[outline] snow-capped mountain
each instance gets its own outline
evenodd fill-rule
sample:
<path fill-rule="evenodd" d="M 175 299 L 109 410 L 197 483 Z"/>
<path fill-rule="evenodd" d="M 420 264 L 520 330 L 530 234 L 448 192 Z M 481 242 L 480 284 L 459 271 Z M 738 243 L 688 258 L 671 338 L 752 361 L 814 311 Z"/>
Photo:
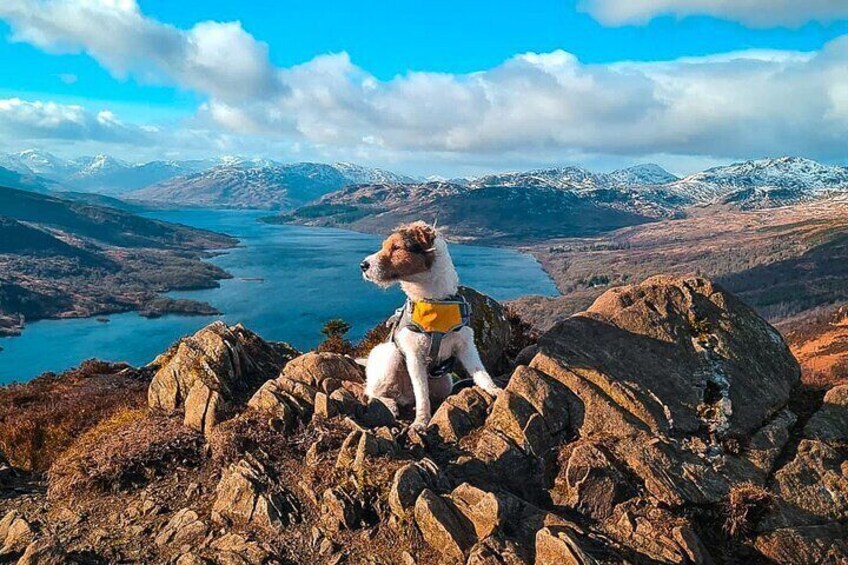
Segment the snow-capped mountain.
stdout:
<path fill-rule="evenodd" d="M 580 167 L 574 166 L 546 169 L 538 169 L 525 172 L 513 172 L 489 175 L 472 180 L 469 185 L 474 187 L 495 186 L 507 186 L 548 187 L 576 191 L 619 188 L 628 189 L 643 186 L 652 186 L 665 184 L 678 180 L 678 178 L 656 164 L 644 164 L 614 171 L 610 173 L 596 173 Z"/>
<path fill-rule="evenodd" d="M 226 157 L 221 159 L 219 165 L 195 173 L 179 176 L 134 192 L 128 195 L 130 199 L 197 206 L 273 209 L 288 209 L 305 203 L 346 186 L 377 183 L 403 185 L 413 181 L 410 177 L 379 169 L 370 168 L 348 163 L 325 164 L 319 163 L 307 163 L 282 164 L 269 160 Z"/>
<path fill-rule="evenodd" d="M 383 169 L 366 167 L 352 163 L 342 162 L 337 162 L 332 165 L 337 171 L 347 178 L 350 184 L 407 184 L 416 182 L 416 179 L 405 175 L 399 174 Z"/>
<path fill-rule="evenodd" d="M 47 152 L 34 149 L 29 149 L 20 152 L 0 154 L 0 166 L 22 174 L 35 174 L 58 180 L 74 170 L 73 165 L 68 161 Z"/>
<path fill-rule="evenodd" d="M 640 186 L 653 186 L 662 185 L 679 180 L 676 176 L 670 173 L 658 165 L 654 164 L 642 164 L 618 170 L 602 175 L 606 184 L 610 186 L 626 188 Z"/>
<path fill-rule="evenodd" d="M 776 158 L 753 160 L 720 167 L 715 167 L 668 184 L 663 188 L 696 204 L 706 204 L 716 202 L 732 204 L 744 208 L 758 208 L 784 205 L 848 193 L 848 167 L 821 164 L 809 159 L 793 157 Z"/>

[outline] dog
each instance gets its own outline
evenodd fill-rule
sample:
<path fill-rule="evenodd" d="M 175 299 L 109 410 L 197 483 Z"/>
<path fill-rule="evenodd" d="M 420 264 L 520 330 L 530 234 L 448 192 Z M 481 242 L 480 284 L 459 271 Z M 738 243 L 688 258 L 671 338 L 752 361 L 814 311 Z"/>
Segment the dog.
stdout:
<path fill-rule="evenodd" d="M 397 416 L 400 406 L 415 405 L 415 417 L 412 427 L 419 432 L 426 429 L 431 417 L 431 402 L 440 402 L 452 393 L 451 377 L 446 374 L 436 378 L 430 373 L 433 366 L 457 360 L 473 378 L 474 384 L 490 394 L 497 395 L 500 391 L 483 365 L 474 341 L 474 332 L 465 319 L 450 331 L 430 333 L 424 332 L 413 324 L 406 325 L 395 320 L 390 340 L 374 347 L 367 359 L 365 392 L 369 399 L 379 399 Z M 453 304 L 465 303 L 458 294 L 458 276 L 445 240 L 434 227 L 422 221 L 399 226 L 383 243 L 380 250 L 366 257 L 360 264 L 363 278 L 385 288 L 398 282 L 408 299 L 404 307 L 396 313 L 396 317 L 409 319 L 413 310 L 440 309 L 448 314 L 442 317 L 454 317 Z M 430 317 L 438 321 L 439 313 Z M 433 339 L 440 340 L 434 346 Z"/>

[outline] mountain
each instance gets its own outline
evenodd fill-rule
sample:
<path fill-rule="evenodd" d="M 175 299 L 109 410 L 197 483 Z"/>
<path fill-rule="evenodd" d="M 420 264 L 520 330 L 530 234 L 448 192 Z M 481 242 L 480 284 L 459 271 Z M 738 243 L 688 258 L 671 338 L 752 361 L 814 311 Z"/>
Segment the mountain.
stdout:
<path fill-rule="evenodd" d="M 697 204 L 721 203 L 730 204 L 743 209 L 767 208 L 848 194 L 848 167 L 825 165 L 809 159 L 793 157 L 781 157 L 746 161 L 726 166 L 711 168 L 665 185 L 665 189 Z"/>
<path fill-rule="evenodd" d="M 160 293 L 171 290 L 215 287 L 217 280 L 228 276 L 224 271 L 201 260 L 207 256 L 206 250 L 233 246 L 237 241 L 227 236 L 145 218 L 123 211 L 0 186 L 0 334 L 18 332 L 24 320 L 58 317 L 76 317 L 155 307 L 161 311 L 213 313 L 215 309 L 203 304 L 160 297 Z"/>
<path fill-rule="evenodd" d="M 377 180 L 395 183 L 412 182 L 411 178 L 380 169 L 373 169 L 347 163 L 334 164 L 306 163 L 282 164 L 265 160 L 244 160 L 236 158 L 225 158 L 222 163 L 209 169 L 171 179 L 128 194 L 127 198 L 138 201 L 156 202 L 192 206 L 285 210 L 301 205 L 346 186 Z"/>
<path fill-rule="evenodd" d="M 591 199 L 577 193 L 548 186 L 487 186 L 475 188 L 444 182 L 431 182 L 405 185 L 364 185 L 349 187 L 327 195 L 312 203 L 270 221 L 303 223 L 307 225 L 340 226 L 368 232 L 386 232 L 400 223 L 423 218 L 443 225 L 452 238 L 485 241 L 491 243 L 511 243 L 535 241 L 556 237 L 589 235 L 625 226 L 650 222 L 650 218 L 631 210 L 599 205 Z"/>
<path fill-rule="evenodd" d="M 604 189 L 628 189 L 637 187 L 661 185 L 676 181 L 677 177 L 655 164 L 644 164 L 614 171 L 610 173 L 595 173 L 581 167 L 571 166 L 562 168 L 540 169 L 524 172 L 513 172 L 488 175 L 474 179 L 467 184 L 472 187 L 495 186 L 543 186 L 576 191 Z"/>
<path fill-rule="evenodd" d="M 68 161 L 47 152 L 34 149 L 30 149 L 14 153 L 8 153 L 0 155 L 0 166 L 10 169 L 23 174 L 37 174 L 57 181 L 63 178 L 74 170 L 74 165 Z"/>
<path fill-rule="evenodd" d="M 23 190 L 27 190 L 35 192 L 45 193 L 56 188 L 58 185 L 54 182 L 39 176 L 31 172 L 27 173 L 0 167 L 0 185 Z"/>

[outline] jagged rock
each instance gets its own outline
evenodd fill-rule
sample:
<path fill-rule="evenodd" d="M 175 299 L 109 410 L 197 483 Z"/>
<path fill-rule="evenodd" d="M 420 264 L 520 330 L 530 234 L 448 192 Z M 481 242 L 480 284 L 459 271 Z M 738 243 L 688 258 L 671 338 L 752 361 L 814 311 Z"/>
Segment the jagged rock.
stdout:
<path fill-rule="evenodd" d="M 766 476 L 770 474 L 778 457 L 783 450 L 789 439 L 790 430 L 797 420 L 796 415 L 787 409 L 778 413 L 773 420 L 764 426 L 753 435 L 745 451 L 745 457 Z"/>
<path fill-rule="evenodd" d="M 229 413 L 240 406 L 269 378 L 278 373 L 281 367 L 297 353 L 285 344 L 269 344 L 240 325 L 229 327 L 217 320 L 189 337 L 183 339 L 166 354 L 158 359 L 159 367 L 148 390 L 148 402 L 150 407 L 168 412 L 181 411 L 185 413 L 185 424 L 205 433 Z"/>
<path fill-rule="evenodd" d="M 58 539 L 53 536 L 46 536 L 35 541 L 28 546 L 18 561 L 17 565 L 65 565 L 69 562 L 65 551 Z"/>
<path fill-rule="evenodd" d="M 492 493 L 484 491 L 467 483 L 462 483 L 451 492 L 450 499 L 453 503 L 456 510 L 467 522 L 471 524 L 478 540 L 482 540 L 494 534 L 503 524 L 505 511 L 499 499 Z"/>
<path fill-rule="evenodd" d="M 450 396 L 442 403 L 433 415 L 428 427 L 443 441 L 449 443 L 455 443 L 483 424 L 493 401 L 492 397 L 477 387 L 469 387 L 461 390 L 457 393 Z"/>
<path fill-rule="evenodd" d="M 207 565 L 211 562 L 190 551 L 179 556 L 176 561 L 176 565 Z"/>
<path fill-rule="evenodd" d="M 566 528 L 546 527 L 538 531 L 536 535 L 535 544 L 536 549 L 535 560 L 536 564 L 588 565 L 594 565 L 597 561 L 583 550 L 573 535 Z"/>
<path fill-rule="evenodd" d="M 179 546 L 189 541 L 201 539 L 207 534 L 207 525 L 201 520 L 196 512 L 188 508 L 184 508 L 176 513 L 169 521 L 160 533 L 156 536 L 155 541 L 158 546 L 172 545 Z"/>
<path fill-rule="evenodd" d="M 613 289 L 604 294 L 587 310 L 561 322 L 539 339 L 540 350 L 530 365 L 565 385 L 575 396 L 568 402 L 572 431 L 587 439 L 606 438 L 612 456 L 634 472 L 652 495 L 668 505 L 719 503 L 735 483 L 763 481 L 765 475 L 755 462 L 765 465 L 781 451 L 778 447 L 764 454 L 770 436 L 764 431 L 750 460 L 726 453 L 717 436 L 748 436 L 768 423 L 788 401 L 791 388 L 798 382 L 799 368 L 779 334 L 744 304 L 707 280 L 701 278 L 658 276 L 637 285 Z"/>
<path fill-rule="evenodd" d="M 823 405 L 810 419 L 805 426 L 804 433 L 806 438 L 828 442 L 848 442 L 848 383 L 831 388 L 825 395 Z"/>
<path fill-rule="evenodd" d="M 588 441 L 579 441 L 563 447 L 560 454 L 560 467 L 551 492 L 551 498 L 555 504 L 568 506 L 598 521 L 603 521 L 612 516 L 616 506 L 634 494 L 624 475 L 609 458 L 603 448 Z"/>
<path fill-rule="evenodd" d="M 299 519 L 299 511 L 293 497 L 271 492 L 266 482 L 268 472 L 257 462 L 244 459 L 235 464 L 231 465 L 222 477 L 217 487 L 215 499 L 212 510 L 212 518 L 217 522 L 228 524 L 249 524 L 268 529 L 277 529 Z"/>
<path fill-rule="evenodd" d="M 353 529 L 357 527 L 359 523 L 360 509 L 357 503 L 349 494 L 338 488 L 331 488 L 324 491 L 321 504 L 322 522 L 329 531 L 336 531 L 346 529 Z"/>
<path fill-rule="evenodd" d="M 414 507 L 414 515 L 416 523 L 426 542 L 432 547 L 454 562 L 464 562 L 465 554 L 474 544 L 473 533 L 467 525 L 463 524 L 452 505 L 429 489 L 425 489 L 419 496 Z"/>
<path fill-rule="evenodd" d="M 282 376 L 287 378 L 319 389 L 326 379 L 332 379 L 337 382 L 347 382 L 360 383 L 364 382 L 364 371 L 353 359 L 335 353 L 316 353 L 312 352 L 300 356 L 290 361 L 283 370 Z"/>
<path fill-rule="evenodd" d="M 490 479 L 499 482 L 514 492 L 523 493 L 536 487 L 538 478 L 537 460 L 523 451 L 515 442 L 503 433 L 486 426 L 481 432 L 476 444 L 473 449 L 473 455 L 485 469 Z"/>
<path fill-rule="evenodd" d="M 551 435 L 557 436 L 565 431 L 569 424 L 568 406 L 575 402 L 573 396 L 567 388 L 557 381 L 541 372 L 524 366 L 519 366 L 514 372 L 505 390 L 524 399 L 540 415 Z"/>
<path fill-rule="evenodd" d="M 773 563 L 800 565 L 841 565 L 848 562 L 848 528 L 844 524 L 832 523 L 823 525 L 779 529 L 759 536 L 755 542 L 755 548 Z"/>
<path fill-rule="evenodd" d="M 581 398 L 582 416 L 574 420 L 582 436 L 607 433 L 617 437 L 633 429 L 684 436 L 707 429 L 719 434 L 750 435 L 787 403 L 791 389 L 799 381 L 800 369 L 778 332 L 746 305 L 705 278 L 657 276 L 640 284 L 607 290 L 588 310 L 561 322 L 539 339 L 540 350 L 531 365 L 560 381 Z"/>
<path fill-rule="evenodd" d="M 491 536 L 479 542 L 472 547 L 466 565 L 529 565 L 530 562 L 524 559 L 521 555 L 521 551 L 517 544 L 510 540 L 505 540 L 498 536 Z"/>
<path fill-rule="evenodd" d="M 379 399 L 374 398 L 369 400 L 364 410 L 358 420 L 365 426 L 370 427 L 393 426 L 397 423 L 394 415 L 389 407 Z"/>
<path fill-rule="evenodd" d="M 472 314 L 470 324 L 474 331 L 475 341 L 483 363 L 490 374 L 497 375 L 509 369 L 509 360 L 504 353 L 507 349 L 510 340 L 511 328 L 506 316 L 505 309 L 501 304 L 490 297 L 468 287 L 460 287 L 459 292 L 471 306 Z"/>
<path fill-rule="evenodd" d="M 614 538 L 626 546 L 654 560 L 664 563 L 684 564 L 688 563 L 709 564 L 712 560 L 698 537 L 687 522 L 672 515 L 664 509 L 647 507 L 635 501 L 621 505 L 616 516 L 610 518 L 603 525 L 605 530 Z"/>
<path fill-rule="evenodd" d="M 355 471 L 361 470 L 368 458 L 394 454 L 398 449 L 397 443 L 391 438 L 391 434 L 378 435 L 367 430 L 353 430 L 345 439 L 338 453 L 336 467 L 350 467 Z"/>
<path fill-rule="evenodd" d="M 846 465 L 846 450 L 832 447 L 821 441 L 804 439 L 799 443 L 795 458 L 777 471 L 774 477 L 774 491 L 781 499 L 781 516 L 774 521 L 779 525 L 797 526 L 802 525 L 813 525 L 828 521 L 848 521 L 848 465 Z"/>
<path fill-rule="evenodd" d="M 211 546 L 214 551 L 214 556 L 215 560 L 218 565 L 263 565 L 268 562 L 269 552 L 265 549 L 255 542 L 249 542 L 239 535 L 234 533 L 229 533 L 214 541 Z"/>
<path fill-rule="evenodd" d="M 15 510 L 10 510 L 0 521 L 0 557 L 21 553 L 35 540 L 35 533 L 28 521 Z"/>
<path fill-rule="evenodd" d="M 553 445 L 553 437 L 543 420 L 528 401 L 519 395 L 512 393 L 508 388 L 498 396 L 486 421 L 486 426 L 503 434 L 524 450 L 534 455 L 541 456 Z"/>
<path fill-rule="evenodd" d="M 433 487 L 430 475 L 424 467 L 418 463 L 409 463 L 398 469 L 395 474 L 390 488 L 388 500 L 392 512 L 401 519 L 407 518 L 419 496 L 424 489 Z"/>

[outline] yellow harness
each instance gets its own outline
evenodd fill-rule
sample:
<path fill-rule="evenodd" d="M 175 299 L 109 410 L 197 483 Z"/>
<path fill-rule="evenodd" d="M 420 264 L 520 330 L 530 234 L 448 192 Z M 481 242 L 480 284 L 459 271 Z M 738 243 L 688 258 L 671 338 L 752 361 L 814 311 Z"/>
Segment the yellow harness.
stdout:
<path fill-rule="evenodd" d="M 438 302 L 426 300 L 418 301 L 408 300 L 395 314 L 389 322 L 393 327 L 390 336 L 390 340 L 394 341 L 396 332 L 402 328 L 406 328 L 413 332 L 426 334 L 430 340 L 427 356 L 428 375 L 432 378 L 439 378 L 447 374 L 452 370 L 455 360 L 452 356 L 439 364 L 439 355 L 441 343 L 444 336 L 449 333 L 458 331 L 469 324 L 471 311 L 470 306 L 460 294 Z"/>

